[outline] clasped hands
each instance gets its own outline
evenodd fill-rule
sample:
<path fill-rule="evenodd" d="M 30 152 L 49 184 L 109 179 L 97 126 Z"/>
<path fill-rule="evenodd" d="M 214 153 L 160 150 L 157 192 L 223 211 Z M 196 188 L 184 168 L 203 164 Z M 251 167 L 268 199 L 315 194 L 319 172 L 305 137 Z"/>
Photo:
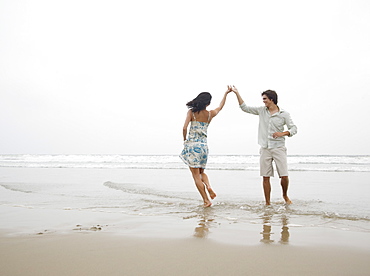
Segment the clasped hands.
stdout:
<path fill-rule="evenodd" d="M 238 93 L 238 90 L 237 89 L 234 85 L 230 86 L 232 85 L 227 85 L 227 89 L 226 93 L 235 92 L 233 93 Z"/>

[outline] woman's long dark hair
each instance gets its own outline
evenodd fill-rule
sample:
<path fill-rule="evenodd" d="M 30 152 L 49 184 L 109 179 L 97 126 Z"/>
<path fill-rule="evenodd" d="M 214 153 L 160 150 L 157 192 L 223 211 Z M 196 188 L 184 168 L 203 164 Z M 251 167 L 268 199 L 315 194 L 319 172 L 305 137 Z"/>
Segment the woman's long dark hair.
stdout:
<path fill-rule="evenodd" d="M 208 92 L 202 92 L 195 98 L 191 101 L 190 101 L 186 104 L 188 108 L 192 110 L 192 112 L 198 112 L 205 109 L 210 103 L 212 98 L 211 94 Z"/>

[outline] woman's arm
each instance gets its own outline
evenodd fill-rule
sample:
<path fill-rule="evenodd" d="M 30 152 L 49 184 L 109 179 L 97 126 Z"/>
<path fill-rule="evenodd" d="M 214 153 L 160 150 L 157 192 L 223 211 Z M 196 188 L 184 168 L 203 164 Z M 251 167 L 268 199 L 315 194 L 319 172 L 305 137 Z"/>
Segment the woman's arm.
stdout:
<path fill-rule="evenodd" d="M 215 117 L 222 109 L 224 106 L 226 102 L 226 98 L 229 92 L 230 93 L 232 90 L 231 86 L 227 86 L 228 90 L 225 93 L 220 103 L 219 107 L 215 108 L 217 109 L 211 110 L 211 117 Z"/>
<path fill-rule="evenodd" d="M 185 142 L 187 134 L 187 129 L 189 124 L 191 120 L 191 115 L 192 111 L 190 109 L 187 113 L 186 119 L 183 127 L 183 138 Z"/>

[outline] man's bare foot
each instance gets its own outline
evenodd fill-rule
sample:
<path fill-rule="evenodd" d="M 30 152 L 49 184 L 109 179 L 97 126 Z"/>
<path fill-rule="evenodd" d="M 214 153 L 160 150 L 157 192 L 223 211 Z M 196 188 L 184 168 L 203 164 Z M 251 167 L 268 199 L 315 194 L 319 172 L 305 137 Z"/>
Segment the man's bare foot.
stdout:
<path fill-rule="evenodd" d="M 288 196 L 283 196 L 284 200 L 285 200 L 286 204 L 292 204 L 292 201 L 290 200 Z"/>
<path fill-rule="evenodd" d="M 204 202 L 204 207 L 203 205 L 204 208 L 209 207 L 212 205 L 212 202 L 208 201 L 210 202 Z"/>

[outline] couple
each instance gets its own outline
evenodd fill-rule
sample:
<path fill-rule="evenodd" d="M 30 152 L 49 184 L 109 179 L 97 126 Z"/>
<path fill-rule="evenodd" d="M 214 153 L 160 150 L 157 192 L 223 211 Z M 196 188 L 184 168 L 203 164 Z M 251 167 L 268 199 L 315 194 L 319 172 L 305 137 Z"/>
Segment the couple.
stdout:
<path fill-rule="evenodd" d="M 288 204 L 292 203 L 287 194 L 289 182 L 287 163 L 287 152 L 285 146 L 285 136 L 291 137 L 297 133 L 297 128 L 294 124 L 288 112 L 280 109 L 277 105 L 278 97 L 275 91 L 271 90 L 263 91 L 262 96 L 264 106 L 258 107 L 253 107 L 247 106 L 244 102 L 235 86 L 228 86 L 220 105 L 216 109 L 209 111 L 205 110 L 210 103 L 212 97 L 210 93 L 206 92 L 202 92 L 194 99 L 186 104 L 189 109 L 183 128 L 184 148 L 180 156 L 184 163 L 189 166 L 191 172 L 195 183 L 204 203 L 204 207 L 210 207 L 212 204 L 210 199 L 214 199 L 216 194 L 211 187 L 208 177 L 204 172 L 206 166 L 208 154 L 207 137 L 207 129 L 211 121 L 222 109 L 225 104 L 227 95 L 232 91 L 236 94 L 240 108 L 245 112 L 259 116 L 259 121 L 258 142 L 261 147 L 260 152 L 260 174 L 263 178 L 263 186 L 266 204 L 270 206 L 270 195 L 271 191 L 270 178 L 274 173 L 272 161 L 274 161 L 281 180 L 282 191 L 284 200 Z M 187 137 L 187 130 L 190 122 L 190 128 Z M 289 129 L 284 132 L 284 125 Z"/>

